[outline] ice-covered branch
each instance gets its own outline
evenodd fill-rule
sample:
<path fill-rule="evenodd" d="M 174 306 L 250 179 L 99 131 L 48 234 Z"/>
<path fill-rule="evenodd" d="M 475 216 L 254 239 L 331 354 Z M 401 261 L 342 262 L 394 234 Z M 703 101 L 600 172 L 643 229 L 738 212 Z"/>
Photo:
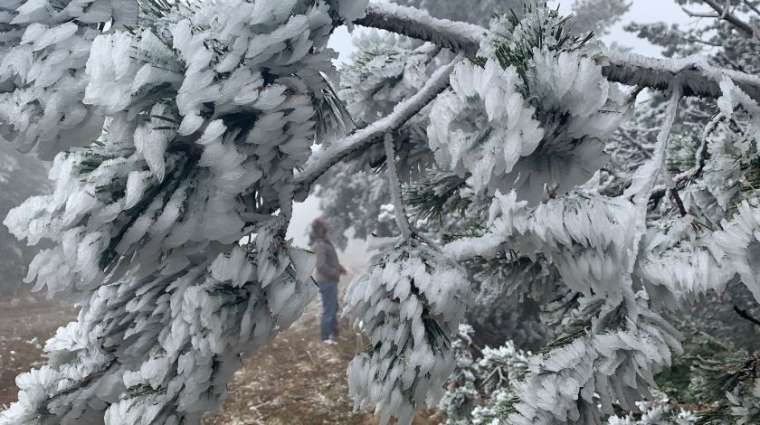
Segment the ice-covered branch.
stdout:
<path fill-rule="evenodd" d="M 719 98 L 722 94 L 719 84 L 723 75 L 729 77 L 734 83 L 755 100 L 760 100 L 760 77 L 753 75 L 712 66 L 707 63 L 703 58 L 693 57 L 678 59 L 659 59 L 642 56 L 636 54 L 608 51 L 606 63 L 603 70 L 604 75 L 611 81 L 629 85 L 641 86 L 663 91 L 668 89 L 675 78 L 681 82 L 684 96 L 691 96 L 711 98 Z"/>
<path fill-rule="evenodd" d="M 314 155 L 303 170 L 295 178 L 297 200 L 305 199 L 312 184 L 333 165 L 355 152 L 382 141 L 385 134 L 399 128 L 428 104 L 449 85 L 449 77 L 457 61 L 442 67 L 433 74 L 425 86 L 416 94 L 398 105 L 391 114 L 333 144 L 322 152 Z"/>
<path fill-rule="evenodd" d="M 669 89 L 670 82 L 676 78 L 683 83 L 683 95 L 711 98 L 717 98 L 721 96 L 719 85 L 720 75 L 726 75 L 754 99 L 760 100 L 760 78 L 749 74 L 713 67 L 700 59 L 686 58 L 680 60 L 651 58 L 637 55 L 608 51 L 603 70 L 604 75 L 611 81 L 631 86 L 645 87 L 662 91 Z M 477 52 L 483 35 L 488 30 L 476 25 L 433 18 L 419 10 L 395 5 L 372 2 L 365 17 L 354 22 L 359 25 L 381 29 L 434 43 L 471 56 Z"/>
<path fill-rule="evenodd" d="M 739 18 L 726 7 L 722 7 L 716 0 L 701 0 L 718 14 L 717 18 L 724 20 L 749 37 L 756 37 L 755 29 L 748 23 Z"/>
<path fill-rule="evenodd" d="M 403 238 L 408 239 L 412 234 L 410 224 L 406 215 L 401 193 L 401 186 L 395 161 L 395 148 L 392 133 L 386 133 L 384 140 L 384 146 L 386 154 L 386 158 L 387 176 L 396 219 L 397 224 Z"/>
<path fill-rule="evenodd" d="M 419 9 L 400 6 L 390 3 L 384 3 L 372 2 L 369 6 L 365 17 L 354 22 L 358 25 L 381 29 L 434 43 L 443 47 L 464 53 L 468 56 L 474 56 L 479 49 L 480 42 L 487 30 L 480 26 L 467 23 L 434 18 Z"/>

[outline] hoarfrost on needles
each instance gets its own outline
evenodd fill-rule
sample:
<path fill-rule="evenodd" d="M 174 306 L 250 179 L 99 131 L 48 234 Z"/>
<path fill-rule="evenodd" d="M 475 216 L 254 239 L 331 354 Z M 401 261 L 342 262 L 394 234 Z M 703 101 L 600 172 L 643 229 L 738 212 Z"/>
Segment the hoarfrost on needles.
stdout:
<path fill-rule="evenodd" d="M 435 18 L 417 9 L 358 0 L 225 0 L 163 6 L 128 0 L 7 0 L 0 8 L 0 138 L 54 162 L 49 177 L 56 183 L 49 193 L 31 198 L 10 212 L 3 222 L 15 236 L 33 245 L 50 242 L 31 262 L 26 280 L 40 289 L 82 305 L 77 320 L 60 329 L 46 345 L 49 363 L 18 377 L 19 399 L 0 415 L 0 425 L 61 424 L 198 424 L 203 413 L 219 405 L 241 354 L 253 352 L 295 321 L 314 294 L 312 254 L 291 247 L 285 237 L 294 199 L 305 196 L 320 175 L 339 163 L 338 178 L 349 180 L 355 193 L 371 186 L 367 199 L 386 218 L 391 210 L 382 196 L 388 188 L 402 238 L 383 238 L 382 252 L 348 290 L 346 312 L 371 343 L 348 367 L 349 387 L 359 407 L 373 407 L 382 421 L 409 424 L 417 408 L 436 405 L 455 366 L 456 336 L 472 297 L 471 280 L 509 280 L 494 293 L 507 294 L 530 287 L 570 302 L 559 338 L 538 355 L 507 350 L 485 352 L 486 358 L 517 358 L 519 376 L 493 394 L 509 424 L 638 423 L 615 408 L 643 410 L 642 421 L 667 417 L 683 424 L 693 421 L 689 413 L 676 414 L 661 401 L 639 402 L 657 387 L 653 377 L 681 352 L 679 332 L 660 315 L 666 304 L 741 281 L 760 301 L 760 209 L 748 173 L 759 150 L 760 108 L 755 100 L 758 77 L 718 68 L 699 58 L 657 60 L 606 51 L 592 38 L 568 32 L 560 13 L 530 1 L 521 13 L 497 16 L 488 28 Z M 612 80 L 668 89 L 670 95 L 655 143 L 642 149 L 620 178 L 606 153 L 620 147 L 613 134 L 628 115 L 637 91 L 626 93 Z M 357 63 L 344 68 L 343 107 L 329 82 L 336 54 L 325 47 L 335 25 L 359 20 L 426 39 L 428 43 L 372 35 L 361 41 Z M 696 148 L 675 136 L 682 95 L 706 94 L 719 100 Z M 400 183 L 424 205 L 416 210 L 448 213 L 454 203 L 462 213 L 435 229 L 428 216 L 407 218 Z M 726 396 L 733 415 L 746 421 L 759 388 Z M 386 162 L 389 183 L 354 176 L 349 158 L 365 169 Z M 361 129 L 340 140 L 331 140 L 351 127 L 350 111 Z M 680 161 L 690 166 L 675 175 L 668 166 Z M 385 152 L 369 148 L 384 140 Z M 416 181 L 428 171 L 433 179 Z"/>

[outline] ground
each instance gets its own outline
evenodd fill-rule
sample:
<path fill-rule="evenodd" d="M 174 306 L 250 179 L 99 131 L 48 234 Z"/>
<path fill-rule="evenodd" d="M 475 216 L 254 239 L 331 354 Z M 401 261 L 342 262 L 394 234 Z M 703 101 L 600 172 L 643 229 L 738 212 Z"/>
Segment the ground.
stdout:
<path fill-rule="evenodd" d="M 46 340 L 53 335 L 58 327 L 75 317 L 74 308 L 65 307 L 28 295 L 13 297 L 0 297 L 0 407 L 16 400 L 17 390 L 15 383 L 15 377 L 20 373 L 40 364 L 43 360 L 42 349 Z"/>
<path fill-rule="evenodd" d="M 229 395 L 220 412 L 205 419 L 204 425 L 325 425 L 329 424 L 350 425 L 373 425 L 377 423 L 371 414 L 355 412 L 348 394 L 345 373 L 347 365 L 355 353 L 363 348 L 361 337 L 352 331 L 347 323 L 343 322 L 337 345 L 326 345 L 319 341 L 319 299 L 309 306 L 305 315 L 292 327 L 280 335 L 268 346 L 245 361 L 244 368 L 237 372 L 229 388 Z M 17 390 L 13 381 L 16 375 L 43 360 L 41 349 L 45 340 L 53 334 L 56 327 L 75 317 L 75 310 L 30 297 L 23 297 L 12 300 L 0 300 L 0 406 L 15 401 Z M 441 423 L 431 412 L 417 417 L 414 425 L 433 425 Z"/>

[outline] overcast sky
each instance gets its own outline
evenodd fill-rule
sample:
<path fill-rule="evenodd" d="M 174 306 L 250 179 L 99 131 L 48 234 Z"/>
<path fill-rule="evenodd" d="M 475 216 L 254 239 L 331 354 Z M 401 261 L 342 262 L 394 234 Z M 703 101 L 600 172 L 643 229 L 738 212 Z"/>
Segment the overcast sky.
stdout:
<path fill-rule="evenodd" d="M 609 43 L 616 42 L 621 45 L 633 47 L 637 53 L 648 55 L 659 55 L 659 49 L 637 38 L 633 35 L 624 31 L 623 26 L 629 22 L 648 23 L 662 21 L 684 25 L 693 25 L 699 21 L 688 17 L 673 0 L 631 0 L 631 8 L 619 24 L 615 26 L 611 32 L 604 40 Z M 351 37 L 346 28 L 342 27 L 335 32 L 329 45 L 340 53 L 339 61 L 344 62 L 350 60 L 350 55 L 353 50 Z M 559 3 L 561 12 L 570 13 L 573 1 L 562 0 L 564 1 L 550 1 L 550 5 Z M 462 0 L 464 3 L 478 0 Z"/>
<path fill-rule="evenodd" d="M 625 15 L 620 23 L 614 27 L 609 35 L 603 39 L 608 43 L 615 42 L 622 46 L 632 47 L 636 53 L 652 56 L 660 56 L 659 49 L 623 30 L 623 26 L 629 22 L 648 23 L 662 21 L 673 23 L 685 26 L 698 24 L 698 20 L 687 17 L 677 4 L 672 0 L 632 0 L 631 10 Z M 313 219 L 321 215 L 318 205 L 318 200 L 312 197 L 304 203 L 297 204 L 294 210 L 294 215 L 289 232 L 289 237 L 293 238 L 298 245 L 307 246 L 307 232 L 309 224 Z M 330 42 L 330 46 L 340 53 L 339 62 L 349 62 L 353 48 L 350 35 L 344 26 L 335 32 Z M 560 10 L 566 13 L 570 10 L 573 1 L 560 1 Z M 348 252 L 362 253 L 364 249 L 361 244 L 354 244 L 349 247 Z M 358 258 L 347 258 L 346 261 L 353 261 L 359 263 Z M 464 3 L 477 0 L 462 0 Z M 366 31 L 366 29 L 357 29 L 357 31 Z"/>

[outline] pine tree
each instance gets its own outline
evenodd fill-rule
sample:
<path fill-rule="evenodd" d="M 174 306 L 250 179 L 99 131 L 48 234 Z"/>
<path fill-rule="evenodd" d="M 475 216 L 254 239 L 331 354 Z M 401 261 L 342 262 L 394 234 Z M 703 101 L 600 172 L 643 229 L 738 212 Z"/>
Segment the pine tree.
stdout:
<path fill-rule="evenodd" d="M 0 199 L 0 214 L 7 214 L 10 209 L 19 204 L 29 197 L 42 192 L 49 188 L 47 177 L 47 168 L 44 163 L 31 156 L 21 154 L 9 144 L 0 144 Z M 36 253 L 35 247 L 29 247 L 18 240 L 3 226 L 0 230 L 0 272 L 3 277 L 0 283 L 0 296 L 12 296 L 24 290 L 26 286 L 23 281 L 26 274 L 26 266 Z"/>
<path fill-rule="evenodd" d="M 476 302 L 519 295 L 537 307 L 531 328 L 548 316 L 558 324 L 547 332 L 525 337 L 540 346 L 534 355 L 511 349 L 487 358 L 503 358 L 517 373 L 490 390 L 479 415 L 501 424 L 592 424 L 637 420 L 637 409 L 684 422 L 657 397 L 657 373 L 668 369 L 684 350 L 670 314 L 690 296 L 709 293 L 740 281 L 757 300 L 760 217 L 754 182 L 760 118 L 760 78 L 701 58 L 659 60 L 611 50 L 542 3 L 531 1 L 514 13 L 496 14 L 488 26 L 435 18 L 417 9 L 358 0 L 222 0 L 213 2 L 18 0 L 0 9 L 0 125 L 2 137 L 19 148 L 53 160 L 50 193 L 31 198 L 10 212 L 3 223 L 21 240 L 52 243 L 31 261 L 28 277 L 48 293 L 81 304 L 78 318 L 47 342 L 48 364 L 18 377 L 19 401 L 0 414 L 0 424 L 198 424 L 203 413 L 218 406 L 241 357 L 254 351 L 295 321 L 315 291 L 308 277 L 313 265 L 310 253 L 292 248 L 284 237 L 294 201 L 306 197 L 324 173 L 349 165 L 365 171 L 382 166 L 387 205 L 397 223 L 370 268 L 356 279 L 348 294 L 347 312 L 371 343 L 348 367 L 349 386 L 358 406 L 373 408 L 383 422 L 410 423 L 416 408 L 437 405 L 457 364 L 455 341 L 467 307 Z M 329 79 L 335 76 L 327 41 L 334 28 L 344 23 L 385 29 L 426 43 L 387 38 L 368 45 L 338 91 L 352 98 L 343 108 Z M 730 386 L 703 419 L 732 417 L 749 424 L 757 419 L 758 394 L 754 360 L 728 359 Z M 644 149 L 638 157 L 623 149 L 615 131 L 633 114 L 641 87 L 664 95 L 663 111 L 648 118 L 659 127 L 652 141 L 634 131 L 627 134 Z M 714 108 L 683 126 L 677 120 L 685 97 L 700 97 Z M 698 394 L 708 394 L 715 377 L 707 360 L 693 386 Z M 702 128 L 697 149 L 689 149 L 694 128 Z M 619 167 L 625 158 L 639 158 L 636 166 Z M 718 17 L 729 22 L 739 18 L 726 12 Z"/>

